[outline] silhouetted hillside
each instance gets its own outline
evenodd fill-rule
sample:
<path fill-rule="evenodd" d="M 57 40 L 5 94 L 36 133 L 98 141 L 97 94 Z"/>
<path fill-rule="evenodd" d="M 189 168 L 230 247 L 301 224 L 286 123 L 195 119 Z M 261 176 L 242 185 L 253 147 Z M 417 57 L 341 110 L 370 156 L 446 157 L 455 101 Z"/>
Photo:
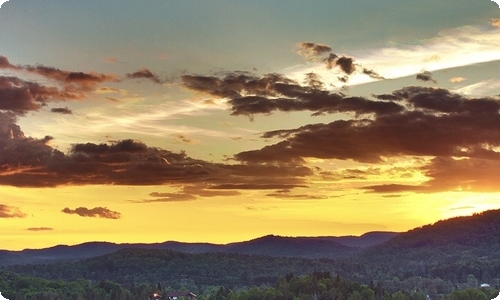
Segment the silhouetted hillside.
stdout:
<path fill-rule="evenodd" d="M 233 253 L 252 254 L 276 256 L 292 256 L 313 258 L 317 257 L 334 258 L 341 257 L 355 253 L 354 247 L 365 247 L 369 245 L 380 244 L 398 234 L 390 232 L 380 233 L 375 232 L 365 234 L 359 237 L 354 236 L 332 237 L 289 237 L 267 236 L 253 240 L 223 245 L 207 243 L 187 243 L 171 241 L 149 244 L 138 243 L 130 244 L 119 244 L 104 242 L 90 242 L 72 246 L 62 245 L 41 249 L 28 249 L 20 251 L 14 251 L 0 250 L 0 266 L 34 263 L 49 263 L 61 261 L 71 261 L 99 256 L 117 251 L 121 249 L 161 249 L 172 250 L 187 253 L 207 253 L 212 252 Z"/>
<path fill-rule="evenodd" d="M 5 269 L 18 273 L 49 279 L 75 280 L 82 278 L 98 281 L 103 280 L 111 280 L 126 285 L 137 283 L 165 281 L 177 281 L 184 277 L 194 281 L 198 284 L 221 285 L 233 285 L 237 284 L 250 285 L 259 285 L 265 283 L 274 283 L 281 274 L 293 273 L 298 275 L 310 273 L 322 269 L 332 269 L 335 261 L 326 259 L 316 260 L 301 258 L 261 256 L 252 256 L 244 254 L 230 253 L 205 253 L 191 254 L 159 249 L 121 249 L 113 253 L 74 262 L 62 262 L 50 264 L 9 266 Z"/>
<path fill-rule="evenodd" d="M 270 235 L 244 242 L 228 244 L 223 251 L 230 253 L 241 253 L 253 255 L 266 255 L 278 257 L 280 256 L 293 257 L 316 258 L 338 258 L 352 255 L 356 252 L 355 248 L 349 247 L 341 244 L 333 240 L 313 237 L 285 237 Z"/>
<path fill-rule="evenodd" d="M 457 217 L 439 221 L 433 224 L 420 227 L 401 234 L 391 239 L 384 243 L 370 249 L 368 253 L 381 253 L 414 259 L 434 260 L 438 258 L 441 259 L 445 256 L 448 261 L 456 260 L 461 258 L 472 257 L 493 258 L 500 259 L 500 210 L 491 210 L 469 216 Z"/>
<path fill-rule="evenodd" d="M 373 232 L 369 232 L 364 234 L 360 236 L 352 236 L 330 237 L 323 238 L 327 240 L 332 240 L 346 246 L 364 248 L 373 246 L 381 244 L 400 234 L 396 232 L 383 232 L 375 231 Z"/>
<path fill-rule="evenodd" d="M 402 279 L 418 277 L 438 278 L 456 283 L 465 282 L 471 284 L 479 282 L 491 283 L 500 281 L 500 210 L 492 210 L 464 217 L 458 217 L 440 221 L 433 224 L 417 228 L 401 234 L 380 245 L 366 249 L 356 260 L 357 267 L 363 278 L 389 277 L 393 276 Z"/>

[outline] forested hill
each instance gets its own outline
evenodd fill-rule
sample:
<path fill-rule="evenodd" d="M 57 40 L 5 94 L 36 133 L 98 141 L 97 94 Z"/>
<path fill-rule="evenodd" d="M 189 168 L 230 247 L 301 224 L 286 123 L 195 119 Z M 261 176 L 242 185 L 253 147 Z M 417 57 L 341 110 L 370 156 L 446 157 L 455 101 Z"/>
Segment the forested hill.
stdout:
<path fill-rule="evenodd" d="M 103 242 L 91 242 L 72 246 L 60 245 L 43 249 L 28 249 L 21 251 L 12 251 L 0 250 L 0 266 L 35 263 L 49 263 L 76 260 L 94 257 L 114 252 L 121 249 L 161 249 L 172 250 L 187 253 L 206 253 L 213 252 L 249 254 L 313 258 L 338 258 L 353 254 L 360 248 L 376 245 L 385 242 L 398 234 L 393 232 L 370 232 L 360 236 L 320 237 L 283 237 L 270 235 L 252 240 L 224 245 L 205 243 L 185 243 L 172 241 L 150 244 L 118 244 Z"/>
<path fill-rule="evenodd" d="M 76 280 L 82 278 L 93 280 L 111 280 L 127 286 L 146 282 L 155 283 L 159 281 L 177 282 L 184 278 L 188 278 L 197 284 L 234 286 L 235 285 L 258 285 L 268 283 L 274 284 L 278 277 L 284 274 L 293 273 L 299 275 L 310 273 L 316 270 L 329 269 L 334 269 L 335 261 L 327 259 L 315 260 L 300 258 L 261 256 L 252 256 L 244 254 L 228 253 L 207 253 L 191 254 L 159 249 L 123 249 L 113 253 L 75 262 L 64 262 L 40 265 L 19 265 L 6 267 L 6 269 L 19 274 L 23 274 L 50 279 Z"/>
<path fill-rule="evenodd" d="M 496 285 L 500 285 L 500 210 L 491 210 L 469 216 L 453 218 L 441 221 L 405 232 L 382 244 L 369 248 L 355 260 L 358 265 L 357 272 L 360 278 L 377 277 L 377 274 L 383 274 L 387 277 L 393 276 L 402 279 L 417 277 L 437 278 L 457 285 L 464 282 L 469 284 L 481 282 Z M 350 273 L 350 278 L 357 277 Z"/>
<path fill-rule="evenodd" d="M 366 252 L 372 255 L 380 253 L 415 259 L 434 260 L 439 258 L 439 262 L 443 259 L 452 262 L 460 259 L 472 257 L 496 259 L 500 259 L 500 209 L 487 211 L 470 216 L 458 217 L 445 220 L 439 221 L 431 225 L 427 225 L 408 231 L 393 238 L 384 243 L 371 248 Z"/>
<path fill-rule="evenodd" d="M 343 245 L 335 241 L 320 238 L 306 237 L 283 237 L 271 235 L 245 242 L 229 244 L 226 247 L 225 252 L 232 253 L 239 253 L 255 255 L 283 256 L 290 257 L 319 258 L 336 258 L 345 257 L 353 254 L 357 249 Z"/>

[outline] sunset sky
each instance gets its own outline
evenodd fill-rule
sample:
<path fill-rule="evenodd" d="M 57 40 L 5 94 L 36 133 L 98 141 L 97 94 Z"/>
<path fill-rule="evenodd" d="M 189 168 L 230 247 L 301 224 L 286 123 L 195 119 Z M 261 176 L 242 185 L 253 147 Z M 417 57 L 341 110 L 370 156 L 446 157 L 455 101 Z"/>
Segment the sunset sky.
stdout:
<path fill-rule="evenodd" d="M 222 243 L 246 240 L 269 234 L 289 236 L 326 236 L 359 235 L 369 231 L 404 231 L 445 218 L 500 208 L 500 7 L 490 0 L 418 0 L 238 1 L 10 0 L 0 7 L 0 249 L 17 250 L 91 241 L 130 242 L 161 242 L 169 240 Z"/>

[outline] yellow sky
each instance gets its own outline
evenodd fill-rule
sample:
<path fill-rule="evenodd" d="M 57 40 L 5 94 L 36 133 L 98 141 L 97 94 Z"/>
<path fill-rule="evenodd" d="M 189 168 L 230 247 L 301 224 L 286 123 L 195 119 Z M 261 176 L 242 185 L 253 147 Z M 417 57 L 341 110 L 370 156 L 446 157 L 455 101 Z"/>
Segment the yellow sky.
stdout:
<path fill-rule="evenodd" d="M 353 189 L 335 193 L 324 199 L 276 199 L 264 198 L 261 193 L 254 192 L 229 200 L 222 196 L 182 202 L 140 204 L 131 202 L 147 198 L 153 187 L 122 186 L 118 187 L 98 186 L 60 187 L 56 189 L 23 189 L 21 194 L 19 188 L 1 187 L 0 196 L 23 211 L 31 213 L 25 218 L 0 218 L 2 230 L 2 248 L 12 250 L 48 247 L 58 244 L 75 244 L 91 241 L 109 241 L 117 243 L 134 242 L 152 243 L 170 240 L 196 242 L 224 243 L 247 240 L 269 234 L 288 236 L 324 236 L 359 235 L 369 231 L 403 231 L 434 222 L 440 219 L 469 214 L 498 207 L 498 194 L 453 192 L 417 195 L 413 194 L 385 197 L 378 195 L 363 195 Z M 104 204 L 110 209 L 121 213 L 121 219 L 92 218 L 60 213 L 64 207 L 98 207 Z M 32 231 L 27 228 L 51 227 L 51 230 Z M 168 191 L 168 187 L 161 190 Z"/>

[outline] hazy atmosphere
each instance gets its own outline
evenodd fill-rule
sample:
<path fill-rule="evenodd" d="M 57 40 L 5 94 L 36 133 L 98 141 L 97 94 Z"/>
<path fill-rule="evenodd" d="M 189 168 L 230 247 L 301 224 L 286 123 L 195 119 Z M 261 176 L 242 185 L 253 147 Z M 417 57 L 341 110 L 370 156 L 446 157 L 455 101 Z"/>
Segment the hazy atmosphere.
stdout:
<path fill-rule="evenodd" d="M 500 76 L 500 8 L 492 0 L 418 1 L 385 0 L 369 1 L 144 1 L 10 0 L 0 7 L 0 219 L 2 249 L 15 250 L 94 241 L 127 242 L 160 242 L 168 240 L 221 243 L 241 241 L 269 234 L 289 236 L 325 236 L 358 235 L 371 231 L 404 231 L 442 219 L 500 208 Z"/>

